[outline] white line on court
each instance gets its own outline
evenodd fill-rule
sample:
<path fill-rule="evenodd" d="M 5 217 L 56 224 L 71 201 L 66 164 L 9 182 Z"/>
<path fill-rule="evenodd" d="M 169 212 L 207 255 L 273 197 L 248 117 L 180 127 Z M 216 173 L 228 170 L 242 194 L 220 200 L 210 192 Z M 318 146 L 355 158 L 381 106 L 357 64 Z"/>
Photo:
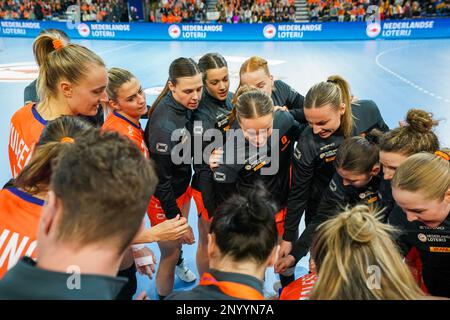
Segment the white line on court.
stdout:
<path fill-rule="evenodd" d="M 113 52 L 125 49 L 126 48 L 132 47 L 142 43 L 143 42 L 135 42 L 124 46 L 118 47 L 111 49 L 106 50 L 97 52 L 97 54 L 102 55 L 104 54 Z"/>
<path fill-rule="evenodd" d="M 394 48 L 383 51 L 378 54 L 375 59 L 376 64 L 382 69 L 395 77 L 401 81 L 411 86 L 419 91 L 439 100 L 443 100 L 449 104 L 450 100 L 446 99 L 441 96 L 423 88 L 414 82 L 403 77 L 389 68 L 381 64 L 379 60 L 382 56 L 388 53 L 402 49 L 407 48 L 405 47 L 396 47 L 398 48 Z"/>

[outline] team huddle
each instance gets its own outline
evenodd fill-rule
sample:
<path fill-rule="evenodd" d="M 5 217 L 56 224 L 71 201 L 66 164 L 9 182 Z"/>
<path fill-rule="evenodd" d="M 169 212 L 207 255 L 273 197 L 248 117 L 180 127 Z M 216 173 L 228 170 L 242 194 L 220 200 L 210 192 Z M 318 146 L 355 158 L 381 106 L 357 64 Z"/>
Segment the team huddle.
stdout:
<path fill-rule="evenodd" d="M 12 178 L 0 191 L 0 299 L 132 299 L 137 289 L 136 271 L 152 278 L 155 273 L 158 299 L 231 299 L 262 300 L 266 298 L 263 289 L 267 267 L 273 267 L 280 279 L 280 300 L 319 299 L 413 299 L 450 298 L 450 151 L 441 147 L 433 129 L 438 123 L 427 110 L 410 109 L 396 128 L 388 128 L 375 102 L 354 97 L 346 80 L 336 74 L 312 86 L 304 96 L 283 81 L 273 79 L 266 60 L 256 56 L 248 58 L 240 68 L 238 89 L 231 93 L 227 61 L 219 53 L 206 53 L 197 62 L 190 58 L 179 58 L 170 63 L 166 85 L 150 108 L 139 80 L 130 71 L 115 67 L 108 69 L 97 54 L 83 46 L 72 43 L 62 31 L 51 29 L 42 31 L 33 44 L 34 55 L 39 67 L 39 78 L 24 90 L 25 105 L 14 113 L 11 122 L 8 152 Z M 173 292 L 175 274 L 188 283 L 197 279 L 184 263 L 182 245 L 197 245 L 196 263 L 200 281 L 193 290 Z M 294 271 L 296 264 L 310 252 L 310 274 L 297 278 Z M 198 212 L 198 237 L 187 221 L 192 197 Z M 144 243 L 157 242 L 160 252 L 160 262 Z M 299 225 L 304 213 L 305 229 L 299 233 Z M 150 221 L 150 229 L 143 222 L 146 213 Z M 144 129 L 140 124 L 141 118 L 149 119 Z"/>

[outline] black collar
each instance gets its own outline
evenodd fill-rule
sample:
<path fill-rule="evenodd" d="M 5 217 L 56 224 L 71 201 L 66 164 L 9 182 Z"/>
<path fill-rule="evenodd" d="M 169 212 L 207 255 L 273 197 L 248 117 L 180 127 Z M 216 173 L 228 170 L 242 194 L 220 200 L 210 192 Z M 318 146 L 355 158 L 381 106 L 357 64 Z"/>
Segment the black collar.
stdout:
<path fill-rule="evenodd" d="M 43 269 L 38 267 L 35 261 L 28 257 L 24 257 L 6 274 L 2 281 L 1 285 L 6 286 L 6 289 L 11 290 L 12 296 L 19 296 L 25 299 L 69 299 L 98 300 L 110 300 L 115 298 L 122 288 L 127 282 L 126 278 L 101 275 L 87 274 L 81 274 L 79 282 L 81 287 L 69 289 L 68 285 L 70 278 L 75 274 L 58 272 Z"/>
<path fill-rule="evenodd" d="M 214 97 L 210 94 L 206 88 L 205 87 L 204 92 L 205 98 L 211 101 L 215 104 L 220 106 L 226 108 L 226 104 L 227 98 L 224 100 L 220 100 Z"/>
<path fill-rule="evenodd" d="M 178 114 L 189 114 L 191 110 L 188 109 L 176 101 L 171 91 L 169 91 L 167 95 L 167 97 L 170 102 L 170 107 Z"/>

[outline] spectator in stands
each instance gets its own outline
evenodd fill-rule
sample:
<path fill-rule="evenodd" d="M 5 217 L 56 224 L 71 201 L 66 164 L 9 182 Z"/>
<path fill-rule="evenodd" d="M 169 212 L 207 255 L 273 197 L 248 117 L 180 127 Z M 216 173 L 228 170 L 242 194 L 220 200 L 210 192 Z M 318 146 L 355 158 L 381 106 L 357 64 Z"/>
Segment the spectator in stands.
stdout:
<path fill-rule="evenodd" d="M 197 22 L 206 22 L 206 7 L 205 0 L 188 0 L 190 1 L 182 0 L 172 0 L 168 1 L 164 0 L 159 3 L 160 9 L 161 17 L 160 21 L 164 23 Z M 218 1 L 216 8 L 222 4 Z"/>
<path fill-rule="evenodd" d="M 421 14 L 421 9 L 420 5 L 418 1 L 414 1 L 412 7 L 412 17 L 415 18 L 420 18 Z"/>
<path fill-rule="evenodd" d="M 295 0 L 228 0 L 218 0 L 215 8 L 219 15 L 218 23 L 249 23 L 272 22 L 291 22 L 295 21 Z"/>
<path fill-rule="evenodd" d="M 317 22 L 319 18 L 319 8 L 318 6 L 314 6 L 312 10 L 310 12 L 310 21 L 313 22 Z"/>
<path fill-rule="evenodd" d="M 343 6 L 344 5 L 340 5 L 338 9 L 338 22 L 344 22 L 345 17 L 345 13 L 346 11 Z"/>
<path fill-rule="evenodd" d="M 403 17 L 407 19 L 411 19 L 412 17 L 411 1 L 407 0 L 403 8 Z"/>
<path fill-rule="evenodd" d="M 446 16 L 450 15 L 450 0 L 423 0 L 419 1 L 405 0 L 307 0 L 307 8 L 310 21 L 337 21 L 341 22 L 348 21 L 365 21 L 370 14 L 366 12 L 370 5 L 374 5 L 378 6 L 380 20 L 403 19 L 422 18 L 428 16 Z M 336 17 L 336 7 L 338 12 Z"/>
<path fill-rule="evenodd" d="M 306 0 L 310 21 L 365 21 L 371 13 L 367 14 L 368 7 L 372 5 L 379 6 L 380 20 L 401 19 L 409 19 L 440 16 L 450 16 L 450 0 L 422 0 L 418 1 L 410 0 Z M 205 0 L 145 0 L 144 17 L 138 17 L 136 8 L 130 6 L 130 14 L 125 0 L 84 0 L 80 4 L 81 21 L 114 22 L 120 22 L 137 21 L 141 19 L 152 22 L 177 23 L 207 22 L 207 6 Z M 214 9 L 209 9 L 217 12 L 217 23 L 250 23 L 273 22 L 295 22 L 295 0 L 218 0 Z M 67 19 L 67 10 L 69 6 L 79 3 L 75 0 L 53 0 L 47 1 L 25 0 L 0 0 L 0 20 L 20 19 L 27 20 L 62 20 Z"/>
<path fill-rule="evenodd" d="M 139 21 L 139 18 L 137 8 L 133 6 L 131 6 L 130 9 L 130 22 L 137 21 Z"/>
<path fill-rule="evenodd" d="M 77 5 L 77 1 L 73 0 L 32 1 L 19 0 L 13 1 L 0 1 L 0 19 L 49 20 L 56 20 L 67 19 L 67 9 L 73 5 Z M 128 21 L 128 12 L 127 7 L 123 0 L 91 0 L 89 4 L 83 1 L 80 5 L 80 13 L 82 21 L 108 21 L 113 22 L 124 21 Z M 107 17 L 107 12 L 112 13 Z"/>
<path fill-rule="evenodd" d="M 357 21 L 364 21 L 365 17 L 365 10 L 363 5 L 360 5 L 357 11 Z"/>
<path fill-rule="evenodd" d="M 330 17 L 329 21 L 337 22 L 338 20 L 338 9 L 336 5 L 333 5 L 330 10 Z"/>

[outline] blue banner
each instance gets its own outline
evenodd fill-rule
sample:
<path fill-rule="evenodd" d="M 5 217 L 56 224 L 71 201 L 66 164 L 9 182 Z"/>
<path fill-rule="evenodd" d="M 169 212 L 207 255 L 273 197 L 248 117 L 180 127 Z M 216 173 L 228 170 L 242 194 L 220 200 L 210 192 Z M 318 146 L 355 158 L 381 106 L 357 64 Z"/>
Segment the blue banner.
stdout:
<path fill-rule="evenodd" d="M 450 19 L 429 19 L 386 21 L 369 23 L 363 22 L 354 22 L 298 23 L 266 24 L 174 24 L 150 23 L 80 23 L 41 21 L 0 20 L 0 36 L 7 37 L 36 37 L 42 29 L 51 28 L 58 28 L 63 30 L 73 39 L 139 40 L 166 40 L 189 41 L 295 41 L 324 40 L 359 40 L 382 39 L 414 39 L 437 38 L 450 38 Z"/>

